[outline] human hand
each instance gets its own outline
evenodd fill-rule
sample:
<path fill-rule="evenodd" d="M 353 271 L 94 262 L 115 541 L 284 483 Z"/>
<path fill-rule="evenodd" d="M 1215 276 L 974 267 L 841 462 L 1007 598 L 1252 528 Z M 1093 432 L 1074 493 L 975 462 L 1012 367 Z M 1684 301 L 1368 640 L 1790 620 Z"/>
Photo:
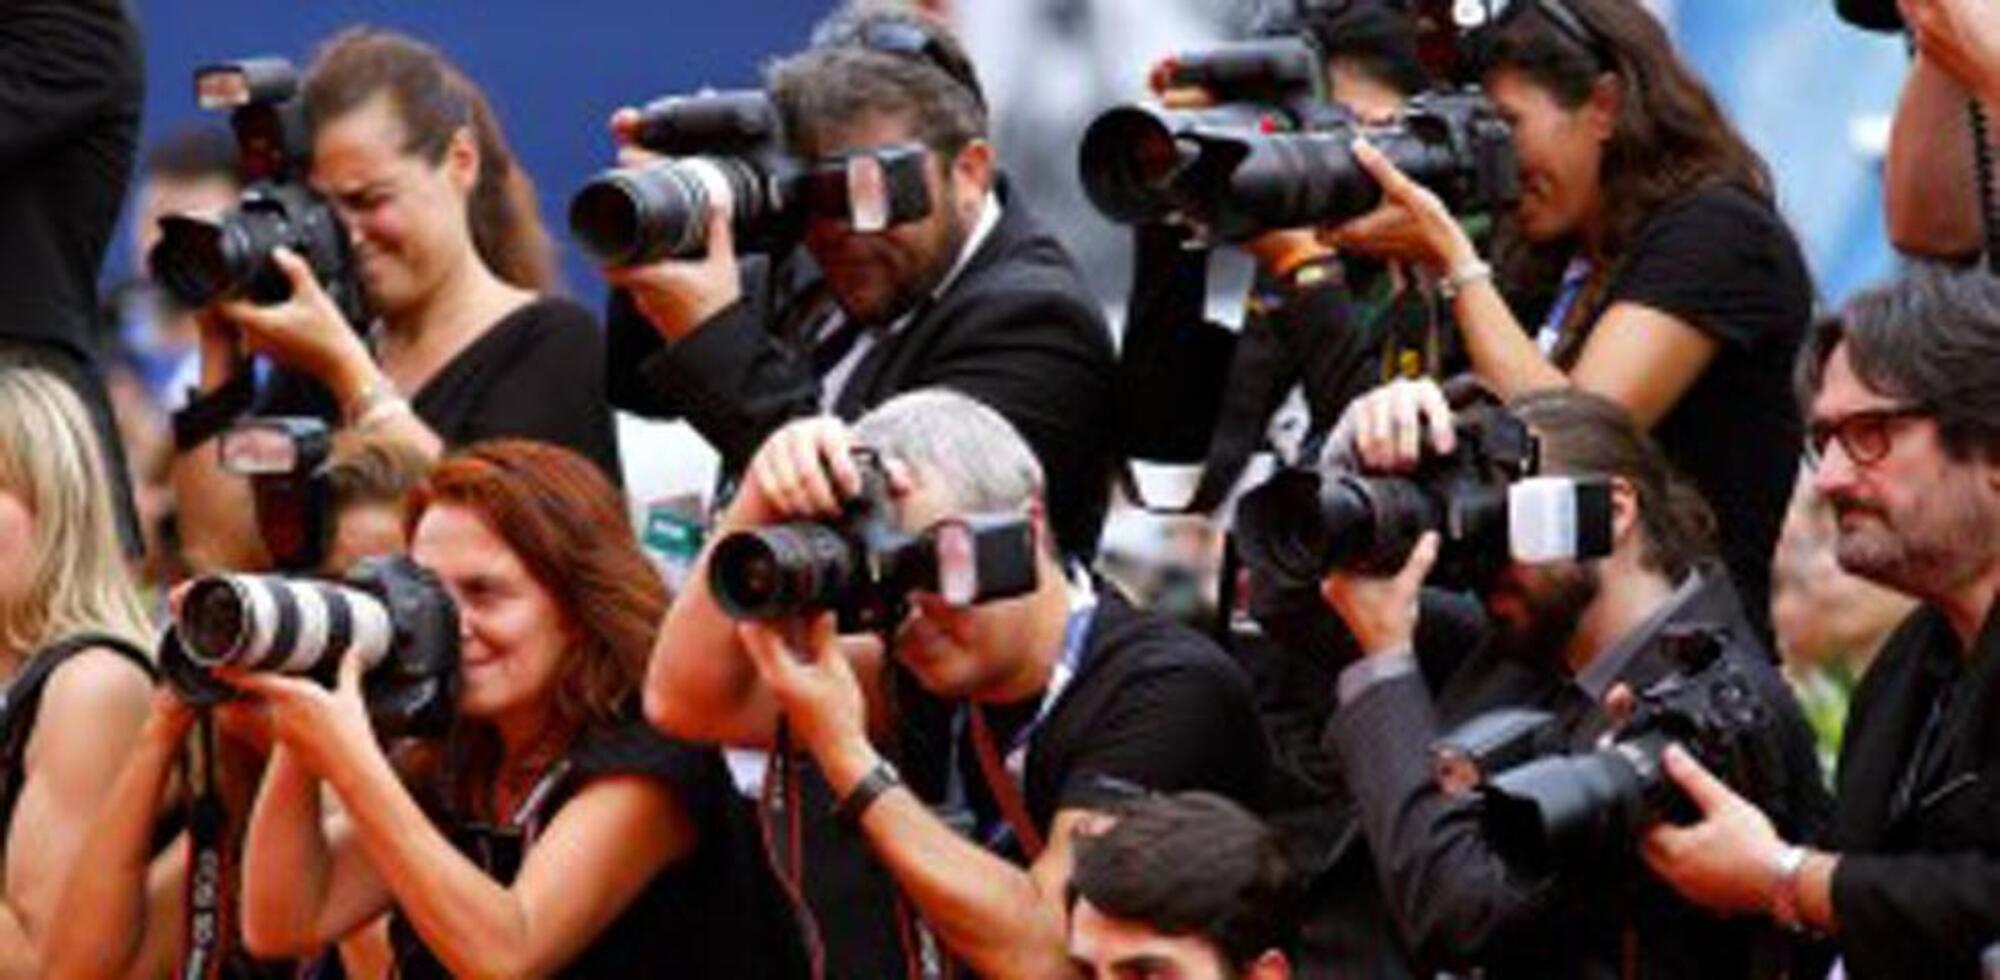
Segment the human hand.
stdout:
<path fill-rule="evenodd" d="M 1216 104 L 1215 96 L 1204 86 L 1176 85 L 1173 78 L 1176 62 L 1175 57 L 1169 56 L 1156 61 L 1148 70 L 1147 83 L 1148 88 L 1164 107 L 1172 109 L 1195 109 L 1211 107 Z"/>
<path fill-rule="evenodd" d="M 250 704 L 232 706 L 238 715 L 227 723 L 231 728 L 251 728 L 260 723 L 268 727 L 270 740 L 288 747 L 308 770 L 328 779 L 341 764 L 367 751 L 379 751 L 360 685 L 364 667 L 360 653 L 351 650 L 338 665 L 336 686 L 330 691 L 311 679 L 232 667 L 217 668 L 214 676 L 255 699 Z"/>
<path fill-rule="evenodd" d="M 1284 229 L 1265 232 L 1243 242 L 1241 247 L 1254 258 L 1266 274 L 1276 276 L 1285 275 L 1309 261 L 1332 255 L 1332 250 L 1320 242 L 1315 231 L 1303 229 Z"/>
<path fill-rule="evenodd" d="M 291 284 L 291 296 L 270 306 L 241 299 L 221 301 L 216 308 L 239 332 L 245 351 L 267 356 L 277 363 L 310 375 L 327 386 L 343 405 L 350 401 L 380 375 L 361 338 L 317 280 L 306 261 L 288 248 L 274 248 L 271 259 Z"/>
<path fill-rule="evenodd" d="M 852 455 L 856 443 L 851 429 L 836 416 L 824 415 L 794 420 L 775 431 L 758 450 L 746 468 L 738 493 L 730 508 L 728 522 L 736 526 L 757 526 L 787 519 L 835 517 L 842 513 L 844 503 L 863 492 L 862 474 Z"/>
<path fill-rule="evenodd" d="M 2000 13 L 1986 0 L 1899 0 L 1898 6 L 1910 34 L 1921 53 L 1971 91 L 1978 92 L 1990 99 L 2000 94 Z"/>
<path fill-rule="evenodd" d="M 639 265 L 602 267 L 608 283 L 628 291 L 638 309 L 668 341 L 678 341 L 741 298 L 740 272 L 731 224 L 734 204 L 729 184 L 713 166 L 692 160 L 681 165 L 695 167 L 708 191 L 709 205 L 705 228 L 706 253 L 695 258 L 665 258 Z M 655 154 L 629 146 L 620 150 L 620 163 L 631 167 L 660 159 Z"/>
<path fill-rule="evenodd" d="M 1321 596 L 1348 626 L 1364 656 L 1412 650 L 1419 615 L 1419 596 L 1426 577 L 1436 561 L 1440 540 L 1435 530 L 1423 533 L 1402 567 L 1393 577 L 1385 578 L 1334 571 L 1321 582 Z"/>
<path fill-rule="evenodd" d="M 1648 830 L 1642 841 L 1642 855 L 1653 872 L 1691 902 L 1722 912 L 1762 912 L 1776 883 L 1777 857 L 1785 846 L 1766 816 L 1708 771 L 1679 745 L 1672 745 L 1662 754 L 1666 772 L 1698 807 L 1702 818 L 1688 827 L 1661 823 Z"/>
<path fill-rule="evenodd" d="M 1342 413 L 1329 442 L 1339 451 L 1349 453 L 1362 468 L 1379 472 L 1406 472 L 1416 467 L 1424 457 L 1423 436 L 1427 427 L 1432 450 L 1439 455 L 1451 453 L 1455 445 L 1452 411 L 1440 387 L 1430 378 L 1399 378 L 1355 398 Z"/>
<path fill-rule="evenodd" d="M 737 625 L 739 639 L 763 683 L 784 710 L 786 718 L 805 746 L 817 755 L 850 754 L 866 747 L 866 705 L 860 682 L 836 635 L 835 617 L 830 613 L 820 613 L 807 620 L 746 621 Z"/>
<path fill-rule="evenodd" d="M 1387 156 L 1361 137 L 1351 145 L 1357 163 L 1377 182 L 1382 192 L 1381 202 L 1373 211 L 1326 230 L 1320 240 L 1339 249 L 1426 266 L 1443 274 L 1478 259 L 1477 251 L 1457 221 L 1435 193 L 1402 173 Z"/>

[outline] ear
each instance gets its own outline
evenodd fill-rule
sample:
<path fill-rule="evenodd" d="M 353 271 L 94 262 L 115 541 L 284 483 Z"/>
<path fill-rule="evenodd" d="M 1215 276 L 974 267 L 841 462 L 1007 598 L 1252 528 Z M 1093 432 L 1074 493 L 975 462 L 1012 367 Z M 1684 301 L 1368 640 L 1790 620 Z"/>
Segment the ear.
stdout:
<path fill-rule="evenodd" d="M 468 196 L 477 182 L 481 163 L 480 153 L 476 139 L 470 127 L 460 127 L 452 135 L 447 145 L 441 164 L 454 187 Z"/>
<path fill-rule="evenodd" d="M 1583 120 L 1591 135 L 1600 142 L 1608 141 L 1615 130 L 1625 93 L 1623 82 L 1615 73 L 1606 72 L 1599 75 L 1592 85 L 1590 94 L 1581 108 Z"/>
<path fill-rule="evenodd" d="M 994 155 L 992 145 L 983 139 L 974 139 L 961 149 L 951 163 L 951 189 L 953 204 L 968 221 L 976 217 L 988 190 L 992 186 L 994 171 Z"/>
<path fill-rule="evenodd" d="M 1631 481 L 1623 476 L 1611 476 L 1612 532 L 1613 549 L 1617 550 L 1628 538 L 1638 534 L 1640 521 L 1638 493 Z"/>
<path fill-rule="evenodd" d="M 1290 964 L 1284 953 L 1275 949 L 1264 952 L 1243 971 L 1244 980 L 1288 980 L 1292 975 Z"/>

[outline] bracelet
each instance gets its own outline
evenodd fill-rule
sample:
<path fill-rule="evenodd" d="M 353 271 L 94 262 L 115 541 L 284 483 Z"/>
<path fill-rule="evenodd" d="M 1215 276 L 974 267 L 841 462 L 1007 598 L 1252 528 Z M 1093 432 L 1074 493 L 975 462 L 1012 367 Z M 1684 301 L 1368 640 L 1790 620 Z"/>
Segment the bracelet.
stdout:
<path fill-rule="evenodd" d="M 364 431 L 374 428 L 386 420 L 411 410 L 409 403 L 397 393 L 392 384 L 386 377 L 379 376 L 345 406 L 344 412 L 350 428 Z"/>
<path fill-rule="evenodd" d="M 1439 293 L 1448 300 L 1456 297 L 1466 288 L 1479 281 L 1491 281 L 1494 271 L 1491 265 L 1482 260 L 1475 259 L 1456 267 L 1438 282 Z"/>
<path fill-rule="evenodd" d="M 1769 913 L 1779 925 L 1792 932 L 1804 932 L 1805 927 L 1798 898 L 1798 884 L 1808 853 L 1804 846 L 1788 845 L 1779 851 L 1773 862 L 1774 878 L 1768 902 Z"/>
<path fill-rule="evenodd" d="M 868 808 L 885 793 L 903 782 L 900 773 L 894 765 L 886 759 L 880 759 L 870 771 L 833 806 L 832 813 L 839 821 L 856 827 Z"/>

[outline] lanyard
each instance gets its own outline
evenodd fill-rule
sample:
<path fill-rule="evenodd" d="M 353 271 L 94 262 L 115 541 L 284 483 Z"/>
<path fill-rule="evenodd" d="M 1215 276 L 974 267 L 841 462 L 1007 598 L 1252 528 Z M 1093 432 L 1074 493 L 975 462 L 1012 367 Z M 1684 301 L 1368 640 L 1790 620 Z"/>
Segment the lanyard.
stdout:
<path fill-rule="evenodd" d="M 1070 589 L 1070 609 L 1065 627 L 1062 651 L 1033 718 L 1012 737 L 1004 754 L 1000 752 L 980 705 L 968 704 L 955 721 L 949 772 L 949 799 L 966 800 L 958 757 L 959 735 L 968 727 L 984 782 L 1003 819 L 1003 826 L 986 835 L 985 843 L 990 849 L 1002 843 L 1010 831 L 1032 863 L 1045 844 L 1029 813 L 1021 791 L 1025 782 L 1026 756 L 1034 736 L 1081 669 L 1097 599 L 1086 575 L 1077 575 Z"/>
<path fill-rule="evenodd" d="M 1551 307 L 1536 337 L 1537 345 L 1545 356 L 1553 357 L 1562 339 L 1564 327 L 1573 307 L 1582 295 L 1584 286 L 1592 272 L 1592 264 L 1581 255 L 1571 260 L 1564 270 L 1555 303 Z"/>

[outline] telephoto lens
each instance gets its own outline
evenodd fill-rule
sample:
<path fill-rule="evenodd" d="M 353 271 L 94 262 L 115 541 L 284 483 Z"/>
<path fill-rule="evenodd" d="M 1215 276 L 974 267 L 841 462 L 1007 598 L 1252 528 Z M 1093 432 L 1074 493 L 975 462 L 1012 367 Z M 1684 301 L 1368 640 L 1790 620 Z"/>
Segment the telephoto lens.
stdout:
<path fill-rule="evenodd" d="M 227 666 L 292 674 L 315 673 L 331 666 L 352 649 L 369 669 L 380 663 L 390 648 L 395 634 L 387 606 L 365 592 L 332 583 L 256 575 L 212 575 L 197 580 L 188 588 L 176 616 L 176 626 L 191 660 L 203 667 Z"/>
<path fill-rule="evenodd" d="M 712 206 L 711 179 L 729 188 L 733 208 L 732 231 L 753 245 L 765 227 L 772 202 L 766 199 L 771 187 L 754 165 L 732 158 L 700 157 L 608 171 L 589 182 L 573 197 L 569 214 L 570 227 L 580 247 L 600 262 L 619 266 L 641 264 L 665 258 L 694 258 L 707 254 L 707 227 Z"/>

